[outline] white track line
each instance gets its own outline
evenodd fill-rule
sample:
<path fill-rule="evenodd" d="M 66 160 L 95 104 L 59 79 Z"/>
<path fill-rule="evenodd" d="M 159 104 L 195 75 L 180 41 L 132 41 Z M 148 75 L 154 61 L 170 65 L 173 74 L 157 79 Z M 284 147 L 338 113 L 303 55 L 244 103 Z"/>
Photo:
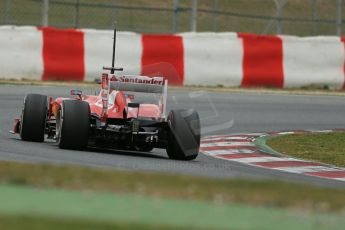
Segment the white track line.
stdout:
<path fill-rule="evenodd" d="M 284 135 L 293 134 L 296 132 L 291 131 L 289 132 L 281 132 L 277 133 L 280 135 Z"/>
<path fill-rule="evenodd" d="M 305 173 L 312 172 L 329 171 L 343 171 L 337 169 L 325 166 L 298 166 L 294 167 L 278 167 L 273 169 L 284 171 L 296 173 Z"/>
<path fill-rule="evenodd" d="M 248 154 L 256 152 L 256 150 L 246 149 L 233 149 L 229 150 L 220 150 L 206 151 L 202 152 L 205 154 L 215 156 L 215 155 L 234 154 Z"/>
<path fill-rule="evenodd" d="M 228 136 L 226 137 L 216 137 L 206 138 L 208 139 L 203 138 L 202 140 L 210 141 L 211 140 L 225 140 L 229 139 L 234 140 L 244 140 L 249 138 L 250 137 L 235 136 Z"/>
<path fill-rule="evenodd" d="M 200 141 L 204 142 L 217 141 L 224 141 L 222 140 L 226 141 L 228 140 L 235 141 L 242 140 L 240 141 L 246 140 L 250 141 L 252 139 L 249 137 L 228 137 L 220 138 L 222 137 L 218 137 L 216 138 L 203 139 Z"/>
<path fill-rule="evenodd" d="M 234 146 L 254 146 L 256 145 L 250 142 L 215 142 L 213 143 L 203 143 L 199 146 L 202 148 L 209 147 L 214 147 L 219 146 L 223 147 Z"/>
<path fill-rule="evenodd" d="M 249 157 L 245 158 L 239 158 L 227 159 L 227 160 L 239 162 L 248 164 L 252 164 L 264 162 L 284 161 L 297 161 L 296 159 L 292 158 L 288 158 L 270 157 Z"/>

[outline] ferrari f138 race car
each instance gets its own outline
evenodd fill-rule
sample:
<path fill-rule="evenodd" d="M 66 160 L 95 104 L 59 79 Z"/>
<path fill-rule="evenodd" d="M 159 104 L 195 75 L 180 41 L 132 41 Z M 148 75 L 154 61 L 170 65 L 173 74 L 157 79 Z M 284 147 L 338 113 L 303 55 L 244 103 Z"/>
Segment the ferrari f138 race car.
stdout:
<path fill-rule="evenodd" d="M 81 150 L 87 147 L 109 148 L 119 150 L 130 150 L 148 152 L 155 148 L 164 148 L 171 159 L 186 160 L 194 160 L 198 155 L 200 143 L 200 123 L 198 114 L 194 109 L 182 110 L 171 110 L 166 117 L 166 109 L 168 81 L 162 77 L 157 77 L 122 75 L 114 72 L 123 70 L 114 67 L 116 31 L 115 29 L 114 34 L 113 56 L 112 67 L 102 67 L 107 71 L 102 74 L 101 83 L 101 89 L 99 95 L 85 95 L 79 90 L 71 90 L 70 94 L 74 97 L 68 98 L 59 97 L 54 100 L 50 97 L 38 94 L 29 94 L 25 97 L 21 117 L 16 119 L 14 125 L 12 133 L 19 133 L 22 140 L 27 141 L 43 142 L 46 138 L 55 140 L 60 148 Z M 135 98 L 144 99 L 149 95 L 156 99 L 156 103 L 151 102 L 137 102 Z"/>

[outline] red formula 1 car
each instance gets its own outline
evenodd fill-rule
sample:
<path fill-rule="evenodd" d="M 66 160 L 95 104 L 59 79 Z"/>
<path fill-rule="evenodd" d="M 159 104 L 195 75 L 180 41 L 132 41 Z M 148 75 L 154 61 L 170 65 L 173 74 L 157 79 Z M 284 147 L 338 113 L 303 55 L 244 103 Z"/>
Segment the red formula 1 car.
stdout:
<path fill-rule="evenodd" d="M 59 97 L 54 100 L 44 95 L 34 94 L 28 94 L 25 98 L 21 118 L 15 120 L 13 133 L 19 133 L 22 140 L 29 141 L 43 142 L 45 138 L 55 139 L 61 149 L 75 149 L 80 150 L 90 146 L 123 150 L 132 150 L 149 152 L 154 148 L 165 148 L 170 159 L 187 160 L 195 159 L 198 155 L 200 143 L 200 123 L 198 114 L 194 109 L 184 110 L 171 110 L 166 118 L 166 106 L 168 81 L 161 77 L 134 76 L 114 74 L 118 69 L 114 68 L 116 29 L 114 35 L 113 58 L 112 67 L 104 67 L 108 72 L 102 74 L 100 95 L 83 95 L 80 90 L 71 90 L 72 99 Z M 137 98 L 149 101 L 140 103 Z"/>

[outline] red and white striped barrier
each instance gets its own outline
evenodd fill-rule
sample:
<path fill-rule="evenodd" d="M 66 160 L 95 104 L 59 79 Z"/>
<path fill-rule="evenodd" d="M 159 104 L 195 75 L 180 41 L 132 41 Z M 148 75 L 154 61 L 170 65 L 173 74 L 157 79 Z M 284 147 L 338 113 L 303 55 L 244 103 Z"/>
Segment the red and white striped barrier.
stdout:
<path fill-rule="evenodd" d="M 127 32 L 119 32 L 117 44 L 117 65 L 124 68 L 126 74 L 161 75 L 169 79 L 170 84 L 181 85 L 216 85 L 250 87 L 265 86 L 283 88 L 316 85 L 328 86 L 334 88 L 344 88 L 345 70 L 344 64 L 345 56 L 344 39 L 336 37 L 310 37 L 304 38 L 288 36 L 263 36 L 239 33 L 185 33 L 174 35 L 152 35 Z M 102 66 L 110 64 L 112 48 L 112 31 L 90 30 L 83 30 L 25 27 L 0 26 L 0 78 L 23 78 L 49 80 L 91 81 L 101 76 Z"/>

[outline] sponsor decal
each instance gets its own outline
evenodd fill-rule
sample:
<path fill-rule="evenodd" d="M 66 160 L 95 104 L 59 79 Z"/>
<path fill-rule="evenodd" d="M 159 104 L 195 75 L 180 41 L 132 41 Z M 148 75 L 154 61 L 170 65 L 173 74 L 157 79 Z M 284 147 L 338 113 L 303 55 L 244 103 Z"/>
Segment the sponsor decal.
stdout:
<path fill-rule="evenodd" d="M 103 73 L 102 76 L 102 81 L 101 85 L 102 89 L 103 89 L 107 90 L 108 88 L 108 78 L 109 80 L 108 75 L 107 73 Z"/>
<path fill-rule="evenodd" d="M 102 76 L 102 89 L 101 93 L 102 101 L 102 114 L 101 121 L 102 123 L 106 121 L 107 117 L 108 101 L 108 97 L 109 91 L 108 93 L 109 88 L 108 84 L 109 80 L 109 77 L 107 73 L 103 73 Z"/>
<path fill-rule="evenodd" d="M 161 77 L 155 77 L 137 76 L 117 76 L 113 75 L 110 79 L 110 81 L 114 81 L 128 83 L 147 84 L 160 85 L 164 85 L 164 79 Z"/>

